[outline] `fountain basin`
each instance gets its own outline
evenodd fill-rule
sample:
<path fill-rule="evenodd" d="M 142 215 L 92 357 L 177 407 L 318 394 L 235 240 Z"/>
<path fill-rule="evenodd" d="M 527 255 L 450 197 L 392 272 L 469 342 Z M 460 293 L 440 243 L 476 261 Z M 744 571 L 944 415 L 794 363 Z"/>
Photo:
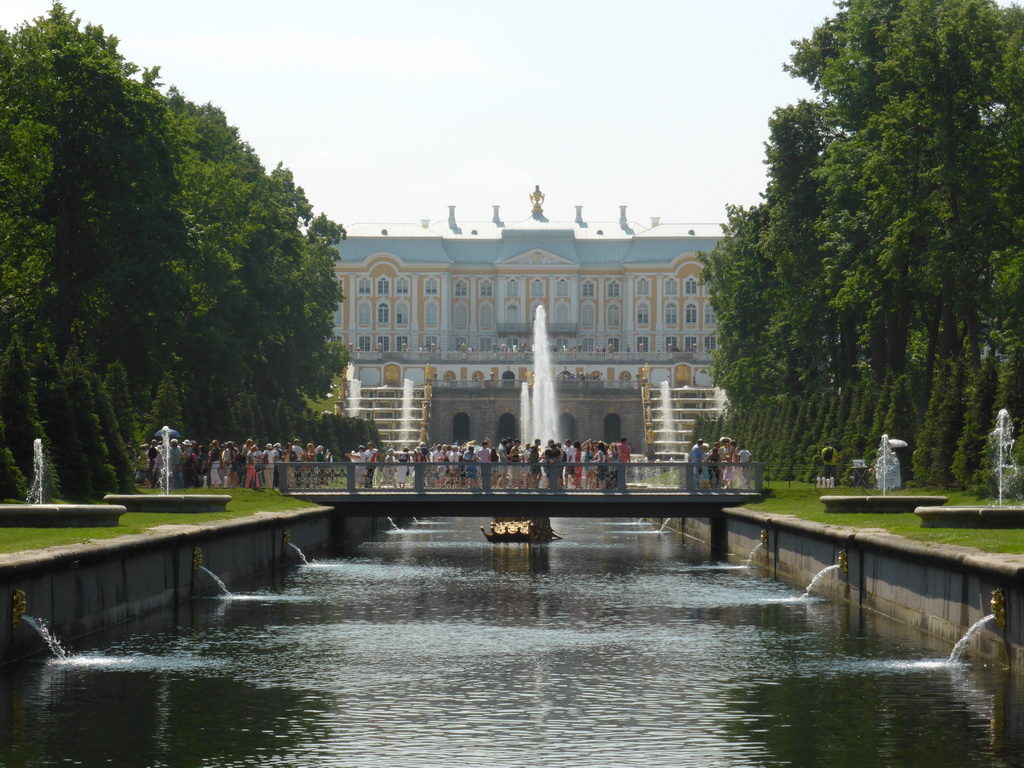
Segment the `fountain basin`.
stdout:
<path fill-rule="evenodd" d="M 224 512 L 232 497 L 227 494 L 133 494 L 131 495 L 108 495 L 103 498 L 107 503 L 122 505 L 131 513 L 197 513 Z"/>
<path fill-rule="evenodd" d="M 66 528 L 115 527 L 119 525 L 119 519 L 127 511 L 125 506 L 114 504 L 100 505 L 78 504 L 1 504 L 0 509 L 0 527 L 51 528 Z"/>
<path fill-rule="evenodd" d="M 934 507 L 922 506 L 914 511 L 921 519 L 923 528 L 1024 528 L 1024 507 L 1019 506 L 987 507 Z"/>
<path fill-rule="evenodd" d="M 892 496 L 823 496 L 819 499 L 825 506 L 825 513 L 897 514 L 912 513 L 919 507 L 929 506 L 933 508 L 940 508 L 949 498 L 942 496 L 912 496 L 908 495 Z"/>

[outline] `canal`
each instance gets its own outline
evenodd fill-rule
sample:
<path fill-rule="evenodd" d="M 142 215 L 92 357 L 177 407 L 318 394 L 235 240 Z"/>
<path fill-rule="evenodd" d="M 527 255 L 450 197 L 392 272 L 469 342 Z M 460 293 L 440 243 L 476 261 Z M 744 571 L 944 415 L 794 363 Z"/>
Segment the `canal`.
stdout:
<path fill-rule="evenodd" d="M 69 658 L 41 657 L 0 666 L 0 767 L 19 768 L 66 765 L 135 767 L 322 766 L 421 768 L 740 766 L 1012 766 L 1024 761 L 1024 689 L 1009 672 L 973 661 L 949 663 L 950 648 L 888 620 L 802 593 L 738 562 L 710 561 L 703 546 L 632 520 L 555 520 L 565 539 L 545 546 L 487 545 L 476 520 L 423 520 L 337 557 L 286 570 L 263 582 L 229 585 L 233 594 L 196 599 L 178 608 L 68 643 Z"/>

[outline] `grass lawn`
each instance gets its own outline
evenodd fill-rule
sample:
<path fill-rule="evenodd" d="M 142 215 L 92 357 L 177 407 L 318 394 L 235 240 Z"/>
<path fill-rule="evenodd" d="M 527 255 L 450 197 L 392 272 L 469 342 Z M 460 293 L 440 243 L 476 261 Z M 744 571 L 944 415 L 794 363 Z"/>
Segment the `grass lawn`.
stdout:
<path fill-rule="evenodd" d="M 259 491 L 244 489 L 219 490 L 215 489 L 198 489 L 184 493 L 220 494 L 230 493 L 232 498 L 224 513 L 177 514 L 155 513 L 127 513 L 122 516 L 118 527 L 75 528 L 0 528 L 0 554 L 113 538 L 129 534 L 137 534 L 161 525 L 176 524 L 193 524 L 248 516 L 256 512 L 276 512 L 294 510 L 314 506 L 307 502 L 283 496 L 276 490 Z"/>
<path fill-rule="evenodd" d="M 1024 529 L 964 529 L 922 528 L 920 519 L 914 514 L 883 514 L 875 515 L 826 513 L 819 497 L 826 495 L 874 495 L 879 492 L 866 492 L 861 489 L 820 489 L 809 483 L 774 481 L 761 502 L 744 506 L 749 509 L 764 512 L 793 515 L 807 521 L 853 527 L 883 529 L 891 533 L 928 544 L 968 546 L 995 553 L 1024 554 Z M 994 503 L 989 499 L 982 499 L 967 492 L 914 489 L 892 494 L 947 496 L 947 506 L 988 506 Z"/>

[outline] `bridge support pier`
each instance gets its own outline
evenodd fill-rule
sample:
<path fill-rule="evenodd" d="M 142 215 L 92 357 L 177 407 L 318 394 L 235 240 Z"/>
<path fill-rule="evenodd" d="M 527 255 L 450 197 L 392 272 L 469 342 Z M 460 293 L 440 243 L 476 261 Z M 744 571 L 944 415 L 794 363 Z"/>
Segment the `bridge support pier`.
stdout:
<path fill-rule="evenodd" d="M 710 554 L 712 558 L 725 558 L 728 554 L 728 532 L 727 519 L 722 515 L 709 518 L 710 537 L 709 535 Z"/>

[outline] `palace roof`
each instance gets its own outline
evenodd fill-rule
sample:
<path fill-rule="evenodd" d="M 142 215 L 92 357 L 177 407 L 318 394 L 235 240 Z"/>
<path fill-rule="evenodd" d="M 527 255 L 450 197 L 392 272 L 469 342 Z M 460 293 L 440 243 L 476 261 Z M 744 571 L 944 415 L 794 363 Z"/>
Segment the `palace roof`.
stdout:
<path fill-rule="evenodd" d="M 458 221 L 451 205 L 448 219 L 432 222 L 425 220 L 419 225 L 411 223 L 358 223 L 347 227 L 347 239 L 338 245 L 341 261 L 360 262 L 374 255 L 390 253 L 407 263 L 426 263 L 458 265 L 499 265 L 530 251 L 541 251 L 556 257 L 548 262 L 556 265 L 564 259 L 566 267 L 626 264 L 665 264 L 682 255 L 712 250 L 722 237 L 722 227 L 717 224 L 653 223 L 649 228 L 626 219 L 624 205 L 619 220 L 596 222 L 583 220 L 579 207 L 575 221 L 551 221 L 539 210 L 523 221 L 507 223 L 499 218 L 497 206 L 492 221 Z"/>

